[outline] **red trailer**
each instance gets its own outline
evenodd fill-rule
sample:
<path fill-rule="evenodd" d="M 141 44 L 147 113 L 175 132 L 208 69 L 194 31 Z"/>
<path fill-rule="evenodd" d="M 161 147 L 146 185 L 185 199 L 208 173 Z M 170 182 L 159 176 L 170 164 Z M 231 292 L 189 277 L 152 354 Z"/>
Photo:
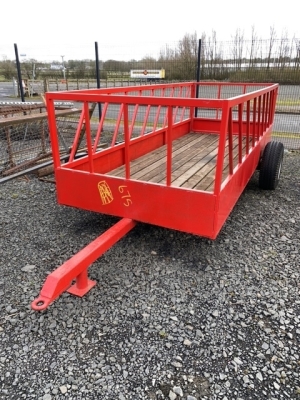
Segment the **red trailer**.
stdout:
<path fill-rule="evenodd" d="M 43 310 L 64 291 L 83 296 L 96 283 L 88 279 L 87 269 L 96 259 L 134 227 L 137 222 L 148 223 L 205 237 L 215 239 L 255 170 L 259 168 L 259 184 L 262 189 L 275 189 L 279 179 L 283 156 L 283 144 L 270 140 L 274 117 L 278 84 L 207 83 L 186 82 L 180 83 L 46 93 L 46 99 L 57 190 L 57 203 L 120 217 L 120 221 L 48 276 L 38 298 L 31 303 L 34 310 Z M 70 101 L 81 107 L 81 114 L 76 127 L 68 161 L 61 162 L 61 134 L 57 129 L 54 101 Z M 95 103 L 99 110 L 99 118 L 90 118 Z M 85 148 L 85 153 L 79 151 L 83 143 Z"/>

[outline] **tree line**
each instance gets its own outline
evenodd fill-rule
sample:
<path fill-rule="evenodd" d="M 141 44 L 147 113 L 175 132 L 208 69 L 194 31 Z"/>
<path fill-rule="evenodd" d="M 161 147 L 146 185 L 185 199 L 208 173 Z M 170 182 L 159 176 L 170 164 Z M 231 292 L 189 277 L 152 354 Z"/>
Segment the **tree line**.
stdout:
<path fill-rule="evenodd" d="M 279 38 L 274 27 L 270 27 L 269 39 L 263 41 L 258 35 L 253 26 L 250 39 L 245 38 L 243 31 L 237 29 L 231 40 L 226 42 L 218 40 L 216 31 L 212 31 L 210 35 L 203 33 L 199 41 L 196 33 L 187 33 L 174 46 L 166 45 L 160 49 L 158 57 L 146 56 L 139 60 L 122 61 L 110 59 L 105 61 L 100 60 L 100 77 L 104 79 L 127 78 L 131 69 L 159 69 L 164 68 L 166 72 L 166 80 L 195 80 L 196 74 L 199 44 L 201 48 L 201 59 L 200 76 L 202 80 L 213 80 L 270 82 L 287 83 L 293 84 L 300 83 L 300 40 L 294 37 L 289 39 L 287 32 L 283 32 Z M 92 79 L 96 79 L 95 60 L 68 60 L 63 63 L 56 61 L 49 63 L 44 63 L 34 59 L 28 59 L 21 63 L 22 75 L 24 79 Z M 0 75 L 6 80 L 10 80 L 17 75 L 15 60 L 2 59 L 0 63 Z"/>

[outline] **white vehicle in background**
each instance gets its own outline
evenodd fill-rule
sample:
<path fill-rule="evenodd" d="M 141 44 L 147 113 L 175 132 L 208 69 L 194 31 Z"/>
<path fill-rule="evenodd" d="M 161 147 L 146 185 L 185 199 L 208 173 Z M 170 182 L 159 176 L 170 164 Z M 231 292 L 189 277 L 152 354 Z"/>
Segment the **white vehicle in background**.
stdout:
<path fill-rule="evenodd" d="M 134 70 L 130 70 L 130 78 L 139 79 L 145 79 L 149 81 L 154 80 L 160 80 L 165 78 L 165 70 L 163 69 L 132 69 Z"/>

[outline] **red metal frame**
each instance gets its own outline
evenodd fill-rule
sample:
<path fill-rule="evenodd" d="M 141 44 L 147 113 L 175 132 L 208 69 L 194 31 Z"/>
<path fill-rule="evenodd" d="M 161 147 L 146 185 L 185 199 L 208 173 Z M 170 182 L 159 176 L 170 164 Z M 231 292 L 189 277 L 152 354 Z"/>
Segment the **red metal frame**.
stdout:
<path fill-rule="evenodd" d="M 87 269 L 91 263 L 132 228 L 136 220 L 215 239 L 235 204 L 258 165 L 263 150 L 270 137 L 273 124 L 278 84 L 205 83 L 185 82 L 186 83 L 141 86 L 47 93 L 46 98 L 56 180 L 58 203 L 124 218 L 108 233 L 109 239 L 102 236 L 48 276 L 40 296 L 31 304 L 36 311 L 45 308 L 75 281 L 75 285 L 69 292 L 79 295 L 84 294 L 95 284 L 87 279 Z M 213 190 L 205 191 L 177 187 L 172 184 L 172 145 L 174 140 L 192 131 L 196 136 L 202 133 L 218 135 L 218 149 Z M 59 142 L 55 113 L 54 101 L 74 101 L 82 104 L 82 111 L 74 137 L 69 161 L 63 164 L 60 159 Z M 131 161 L 166 144 L 166 178 L 164 184 L 159 184 L 131 179 Z M 108 118 L 108 111 L 113 105 L 117 112 L 109 148 L 98 150 L 102 132 Z M 89 115 L 89 103 L 102 103 L 102 116 L 93 135 Z M 85 129 L 87 156 L 79 159 L 75 157 L 83 125 Z M 197 84 L 200 95 L 207 86 L 217 92 L 216 98 L 195 98 Z M 124 165 L 126 174 L 122 177 L 115 176 L 109 172 Z M 231 88 L 238 94 L 233 97 L 226 98 L 226 92 Z M 234 153 L 234 137 L 238 139 L 237 158 Z M 228 173 L 224 176 L 225 157 L 229 163 Z M 123 135 L 121 143 L 116 142 L 121 128 Z M 195 117 L 200 111 L 207 112 L 208 116 Z M 144 116 L 143 121 L 137 121 L 141 110 Z"/>

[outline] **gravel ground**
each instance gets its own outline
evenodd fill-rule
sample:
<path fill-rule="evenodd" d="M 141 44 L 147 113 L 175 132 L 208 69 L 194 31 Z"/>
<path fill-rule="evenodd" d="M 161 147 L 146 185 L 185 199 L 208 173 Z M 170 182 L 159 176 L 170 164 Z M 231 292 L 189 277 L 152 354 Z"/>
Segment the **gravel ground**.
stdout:
<path fill-rule="evenodd" d="M 1 220 L 0 295 L 0 399 L 104 399 L 113 400 L 136 399 L 198 399 L 246 400 L 251 399 L 300 399 L 300 345 L 299 196 L 300 152 L 289 152 L 285 156 L 281 181 L 276 191 L 262 192 L 257 187 L 257 174 L 253 177 L 218 237 L 215 241 L 140 223 L 90 268 L 89 276 L 99 282 L 83 299 L 64 294 L 44 312 L 31 311 L 30 303 L 38 295 L 47 274 L 112 225 L 115 218 L 57 205 L 54 185 L 31 177 L 7 182 L 0 187 Z"/>

